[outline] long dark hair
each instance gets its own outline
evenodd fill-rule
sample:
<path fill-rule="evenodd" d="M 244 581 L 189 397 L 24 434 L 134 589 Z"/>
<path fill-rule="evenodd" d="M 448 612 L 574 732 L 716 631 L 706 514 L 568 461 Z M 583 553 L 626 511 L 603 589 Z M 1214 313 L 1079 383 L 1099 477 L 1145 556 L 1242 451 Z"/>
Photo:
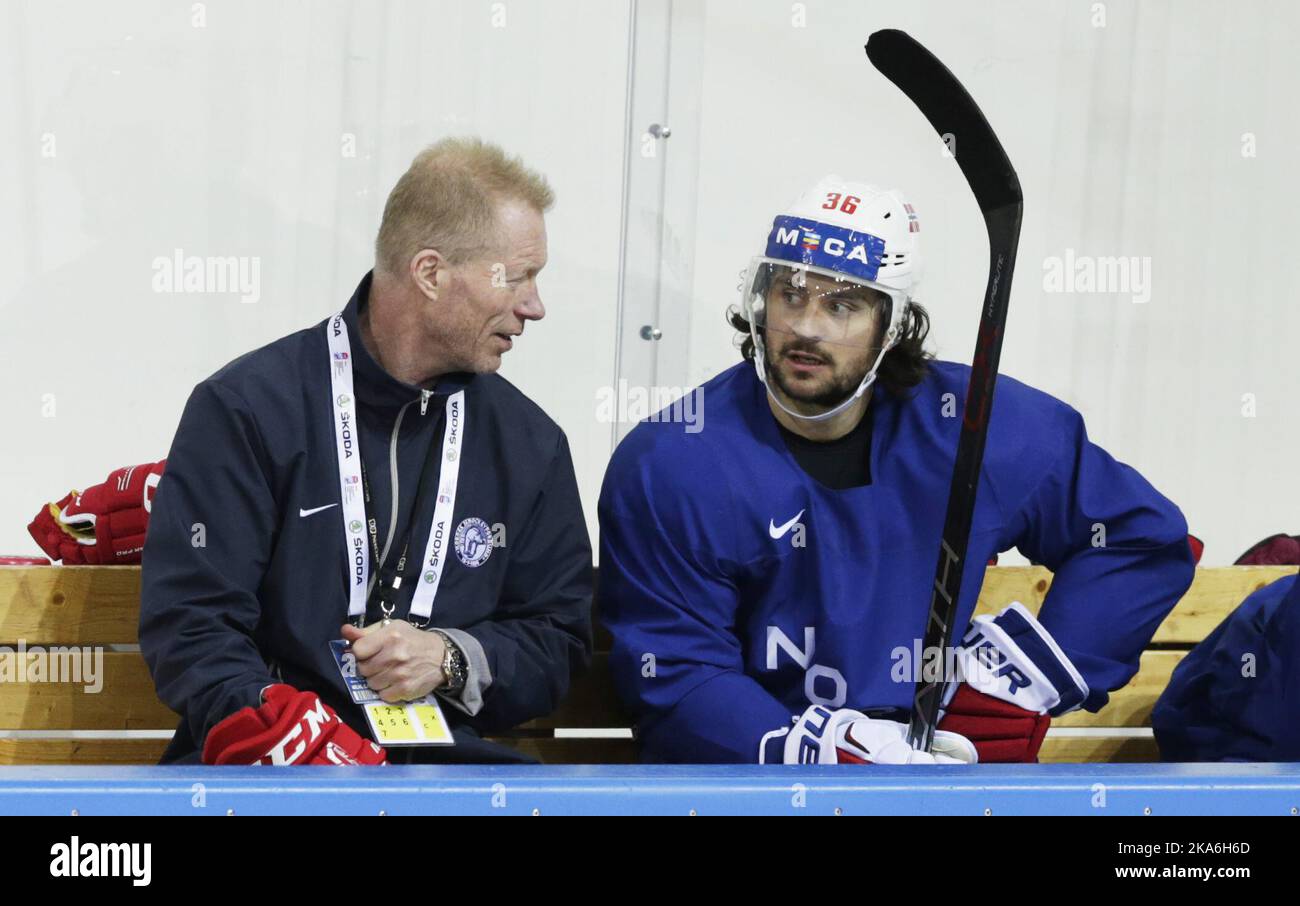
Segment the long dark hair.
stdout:
<path fill-rule="evenodd" d="M 923 348 L 930 329 L 930 320 L 927 310 L 917 302 L 909 301 L 904 311 L 900 329 L 900 339 L 884 356 L 877 372 L 876 382 L 896 398 L 909 398 L 912 390 L 922 382 L 928 373 L 928 364 L 935 356 Z M 728 311 L 727 316 L 729 324 L 744 337 L 739 350 L 746 361 L 753 361 L 755 353 L 749 322 L 734 304 Z"/>

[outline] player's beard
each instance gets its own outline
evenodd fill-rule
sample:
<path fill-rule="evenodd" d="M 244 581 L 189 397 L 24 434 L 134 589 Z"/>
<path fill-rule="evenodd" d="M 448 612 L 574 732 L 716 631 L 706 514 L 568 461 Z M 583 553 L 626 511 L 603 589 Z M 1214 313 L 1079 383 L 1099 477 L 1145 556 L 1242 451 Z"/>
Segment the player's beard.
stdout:
<path fill-rule="evenodd" d="M 769 350 L 766 366 L 768 377 L 787 399 L 805 406 L 826 410 L 840 404 L 856 391 L 869 370 L 878 349 L 842 347 L 829 352 L 824 344 L 788 339 L 779 350 Z M 802 379 L 790 376 L 786 356 L 799 352 L 819 357 L 828 367 L 828 374 L 816 379 Z"/>

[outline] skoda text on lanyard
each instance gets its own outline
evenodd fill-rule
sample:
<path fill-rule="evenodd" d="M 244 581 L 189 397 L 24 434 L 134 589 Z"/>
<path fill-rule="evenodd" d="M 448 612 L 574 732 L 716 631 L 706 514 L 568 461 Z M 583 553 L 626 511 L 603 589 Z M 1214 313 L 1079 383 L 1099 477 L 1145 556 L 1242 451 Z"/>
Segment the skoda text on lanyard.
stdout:
<path fill-rule="evenodd" d="M 326 326 L 331 363 L 332 398 L 346 547 L 348 553 L 347 580 L 350 585 L 348 617 L 359 624 L 365 618 L 371 554 L 366 543 L 366 511 L 361 489 L 361 462 L 358 422 L 348 329 L 341 312 Z M 427 623 L 439 587 L 450 535 L 447 528 L 452 520 L 466 419 L 465 392 L 461 390 L 449 396 L 446 407 L 446 426 L 443 439 L 437 498 L 419 581 L 412 599 L 408 619 L 412 622 Z M 412 512 L 412 521 L 419 514 Z"/>

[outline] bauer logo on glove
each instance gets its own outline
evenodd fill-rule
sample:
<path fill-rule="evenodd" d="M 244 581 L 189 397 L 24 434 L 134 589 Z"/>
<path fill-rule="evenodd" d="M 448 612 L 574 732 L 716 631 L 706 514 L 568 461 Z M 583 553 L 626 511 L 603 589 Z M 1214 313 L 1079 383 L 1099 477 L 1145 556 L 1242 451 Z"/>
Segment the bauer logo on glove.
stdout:
<path fill-rule="evenodd" d="M 1048 632 L 1023 605 L 1015 601 L 995 617 L 977 616 L 956 653 L 956 681 L 949 685 L 939 727 L 972 740 L 982 762 L 1034 763 L 1053 717 L 1081 707 L 1090 692 L 1084 679 Z"/>

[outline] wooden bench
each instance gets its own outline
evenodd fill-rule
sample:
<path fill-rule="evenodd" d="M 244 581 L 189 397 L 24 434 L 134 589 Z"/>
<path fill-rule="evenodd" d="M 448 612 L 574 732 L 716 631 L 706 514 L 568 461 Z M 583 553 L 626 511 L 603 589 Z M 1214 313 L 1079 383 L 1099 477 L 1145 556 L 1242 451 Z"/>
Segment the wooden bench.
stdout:
<path fill-rule="evenodd" d="M 136 643 L 140 581 L 139 567 L 21 567 L 0 567 L 0 705 L 0 764 L 155 764 L 178 720 L 159 700 Z M 1112 694 L 1110 704 L 1098 714 L 1076 713 L 1054 723 L 1041 755 L 1046 762 L 1156 761 L 1159 756 L 1149 729 L 1150 711 L 1180 659 L 1252 591 L 1295 571 L 1297 567 L 1225 567 L 1199 569 L 1191 589 L 1162 625 L 1142 659 L 1141 670 L 1128 686 Z M 613 694 L 608 667 L 609 636 L 599 626 L 592 668 L 575 683 L 567 700 L 554 714 L 527 724 L 503 741 L 551 763 L 622 763 L 637 759 L 628 719 Z M 33 682 L 13 669 L 20 641 L 27 649 L 65 646 L 102 649 L 102 690 L 91 694 L 78 682 Z M 1037 611 L 1051 583 L 1051 573 L 1039 567 L 994 567 L 987 570 L 978 612 L 993 612 L 1014 599 Z"/>

